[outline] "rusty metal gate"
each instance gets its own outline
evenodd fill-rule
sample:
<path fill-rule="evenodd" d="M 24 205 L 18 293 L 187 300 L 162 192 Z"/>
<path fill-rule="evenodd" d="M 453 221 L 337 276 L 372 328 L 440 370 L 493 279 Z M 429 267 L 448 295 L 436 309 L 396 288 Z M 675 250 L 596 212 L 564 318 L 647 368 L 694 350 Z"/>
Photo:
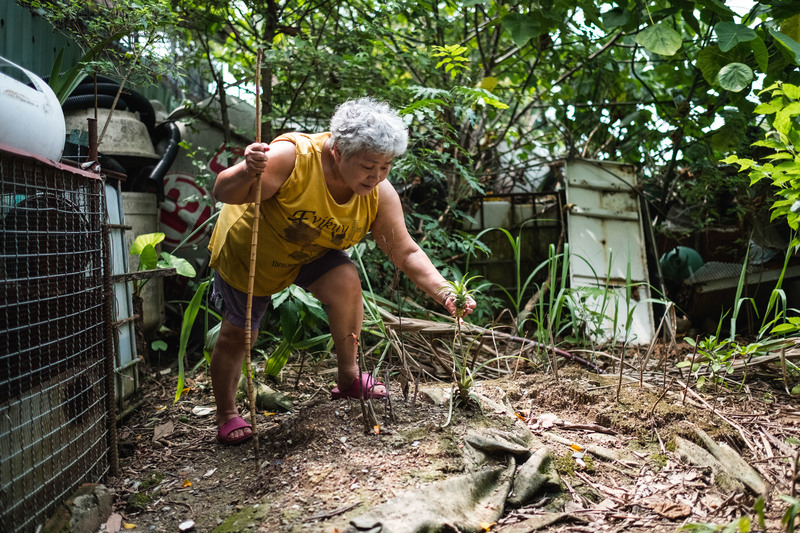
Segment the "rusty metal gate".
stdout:
<path fill-rule="evenodd" d="M 113 392 L 109 392 L 104 280 L 103 228 L 104 212 L 102 181 L 93 174 L 10 150 L 0 149 L 0 519 L 4 531 L 33 532 L 81 483 L 101 481 L 109 470 L 109 413 L 113 413 Z"/>
<path fill-rule="evenodd" d="M 565 164 L 568 240 L 573 260 L 570 261 L 570 286 L 574 289 L 585 287 L 604 289 L 603 296 L 598 296 L 598 292 L 586 292 L 591 295 L 583 304 L 594 316 L 602 316 L 602 332 L 595 331 L 599 341 L 625 341 L 635 344 L 649 344 L 655 335 L 650 282 L 647 264 L 647 246 L 644 234 L 640 200 L 637 192 L 638 182 L 632 165 L 612 162 L 574 159 Z M 626 291 L 630 282 L 631 299 L 627 300 Z M 626 324 L 630 312 L 630 325 Z"/>

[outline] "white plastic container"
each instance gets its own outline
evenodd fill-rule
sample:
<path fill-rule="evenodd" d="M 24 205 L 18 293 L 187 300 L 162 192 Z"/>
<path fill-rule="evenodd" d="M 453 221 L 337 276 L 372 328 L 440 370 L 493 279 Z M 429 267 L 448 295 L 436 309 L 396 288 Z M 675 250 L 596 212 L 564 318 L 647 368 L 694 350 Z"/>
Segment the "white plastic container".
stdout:
<path fill-rule="evenodd" d="M 29 153 L 56 161 L 60 160 L 65 144 L 66 127 L 63 111 L 53 90 L 39 77 L 27 70 L 5 59 L 0 56 L 0 68 L 11 68 L 19 70 L 29 79 L 33 87 L 19 81 L 0 71 L 0 143 Z"/>

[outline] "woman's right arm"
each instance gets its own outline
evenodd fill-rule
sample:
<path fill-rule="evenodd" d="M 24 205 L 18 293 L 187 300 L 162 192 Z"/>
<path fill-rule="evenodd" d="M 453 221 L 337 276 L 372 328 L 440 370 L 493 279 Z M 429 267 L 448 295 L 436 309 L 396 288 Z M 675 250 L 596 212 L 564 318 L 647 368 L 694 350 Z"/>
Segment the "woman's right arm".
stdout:
<path fill-rule="evenodd" d="M 216 200 L 230 204 L 245 204 L 255 202 L 255 186 L 257 177 L 261 175 L 261 199 L 265 200 L 273 196 L 290 176 L 294 168 L 296 158 L 295 145 L 290 142 L 281 141 L 270 145 L 263 143 L 253 143 L 246 147 L 244 160 L 220 172 L 214 184 L 213 195 Z"/>

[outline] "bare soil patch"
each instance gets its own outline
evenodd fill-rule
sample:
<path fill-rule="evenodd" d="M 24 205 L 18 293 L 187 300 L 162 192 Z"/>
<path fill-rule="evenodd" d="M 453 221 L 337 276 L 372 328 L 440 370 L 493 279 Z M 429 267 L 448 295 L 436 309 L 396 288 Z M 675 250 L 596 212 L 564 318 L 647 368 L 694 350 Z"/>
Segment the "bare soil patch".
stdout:
<path fill-rule="evenodd" d="M 561 492 L 541 493 L 529 505 L 507 510 L 496 523 L 485 525 L 487 531 L 534 531 L 537 518 L 553 520 L 540 528 L 549 531 L 675 531 L 687 523 L 726 524 L 745 515 L 753 518 L 753 532 L 758 530 L 753 509 L 756 493 L 745 487 L 737 492 L 719 487 L 719 471 L 687 462 L 677 444 L 681 439 L 700 444 L 697 427 L 744 458 L 769 485 L 766 514 L 768 531 L 782 531 L 779 520 L 787 505 L 776 496 L 791 491 L 791 457 L 796 451 L 784 441 L 800 432 L 799 408 L 784 390 L 779 376 L 761 380 L 751 374 L 744 387 L 723 389 L 714 394 L 685 392 L 670 375 L 665 377 L 670 389 L 665 393 L 664 380 L 652 376 L 641 385 L 635 377 L 626 377 L 617 400 L 617 376 L 595 373 L 573 362 L 554 374 L 525 369 L 501 378 L 476 382 L 474 390 L 482 405 L 456 406 L 448 425 L 449 404 L 432 401 L 450 394 L 449 382 L 423 383 L 415 396 L 413 383 L 406 398 L 396 381 L 390 384 L 391 400 L 372 402 L 381 427 L 365 428 L 360 402 L 330 400 L 334 374 L 328 370 L 305 371 L 297 381 L 297 367 L 286 367 L 283 382 L 269 385 L 294 399 L 295 408 L 287 413 L 259 412 L 260 475 L 251 442 L 229 448 L 216 443 L 214 417 L 201 408 L 215 405 L 205 374 L 194 375 L 180 401 L 172 403 L 177 379 L 174 371 L 165 374 L 155 368 L 146 369 L 142 406 L 119 426 L 121 475 L 107 482 L 116 495 L 115 512 L 136 531 L 179 531 L 179 525 L 191 519 L 194 531 L 343 532 L 351 519 L 396 496 L 465 472 L 464 438 L 471 429 L 488 427 L 502 429 L 523 426 L 550 449 L 561 480 Z"/>

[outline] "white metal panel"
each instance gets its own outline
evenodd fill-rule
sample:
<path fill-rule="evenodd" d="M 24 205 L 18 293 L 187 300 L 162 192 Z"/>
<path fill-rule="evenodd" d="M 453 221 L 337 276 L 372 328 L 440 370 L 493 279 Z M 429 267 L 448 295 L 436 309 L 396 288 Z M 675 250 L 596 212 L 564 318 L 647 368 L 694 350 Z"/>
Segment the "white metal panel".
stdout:
<path fill-rule="evenodd" d="M 572 160 L 565 165 L 568 239 L 570 250 L 570 286 L 574 289 L 585 287 L 594 288 L 608 286 L 613 297 L 613 304 L 601 311 L 607 317 L 602 324 L 603 333 L 598 335 L 604 341 L 615 339 L 636 344 L 649 344 L 654 336 L 653 312 L 649 301 L 650 289 L 646 258 L 646 251 L 636 176 L 632 166 L 618 163 L 584 160 Z M 587 299 L 586 304 L 591 311 L 600 312 L 604 298 L 596 297 Z M 630 302 L 625 298 L 629 264 L 632 289 Z M 630 330 L 625 331 L 626 317 L 631 310 L 633 314 Z M 616 305 L 617 328 L 613 331 L 614 305 Z"/>
<path fill-rule="evenodd" d="M 137 353 L 133 318 L 132 286 L 130 281 L 113 283 L 113 311 L 116 322 L 115 333 L 115 350 L 116 354 L 115 367 L 115 394 L 119 406 L 123 408 L 127 399 L 134 393 L 138 392 L 139 381 L 138 366 L 139 358 Z M 111 276 L 129 273 L 128 248 L 125 237 L 125 232 L 122 228 L 123 222 L 123 204 L 118 182 L 114 180 L 106 180 L 105 188 L 108 223 L 112 226 L 110 233 Z"/>

